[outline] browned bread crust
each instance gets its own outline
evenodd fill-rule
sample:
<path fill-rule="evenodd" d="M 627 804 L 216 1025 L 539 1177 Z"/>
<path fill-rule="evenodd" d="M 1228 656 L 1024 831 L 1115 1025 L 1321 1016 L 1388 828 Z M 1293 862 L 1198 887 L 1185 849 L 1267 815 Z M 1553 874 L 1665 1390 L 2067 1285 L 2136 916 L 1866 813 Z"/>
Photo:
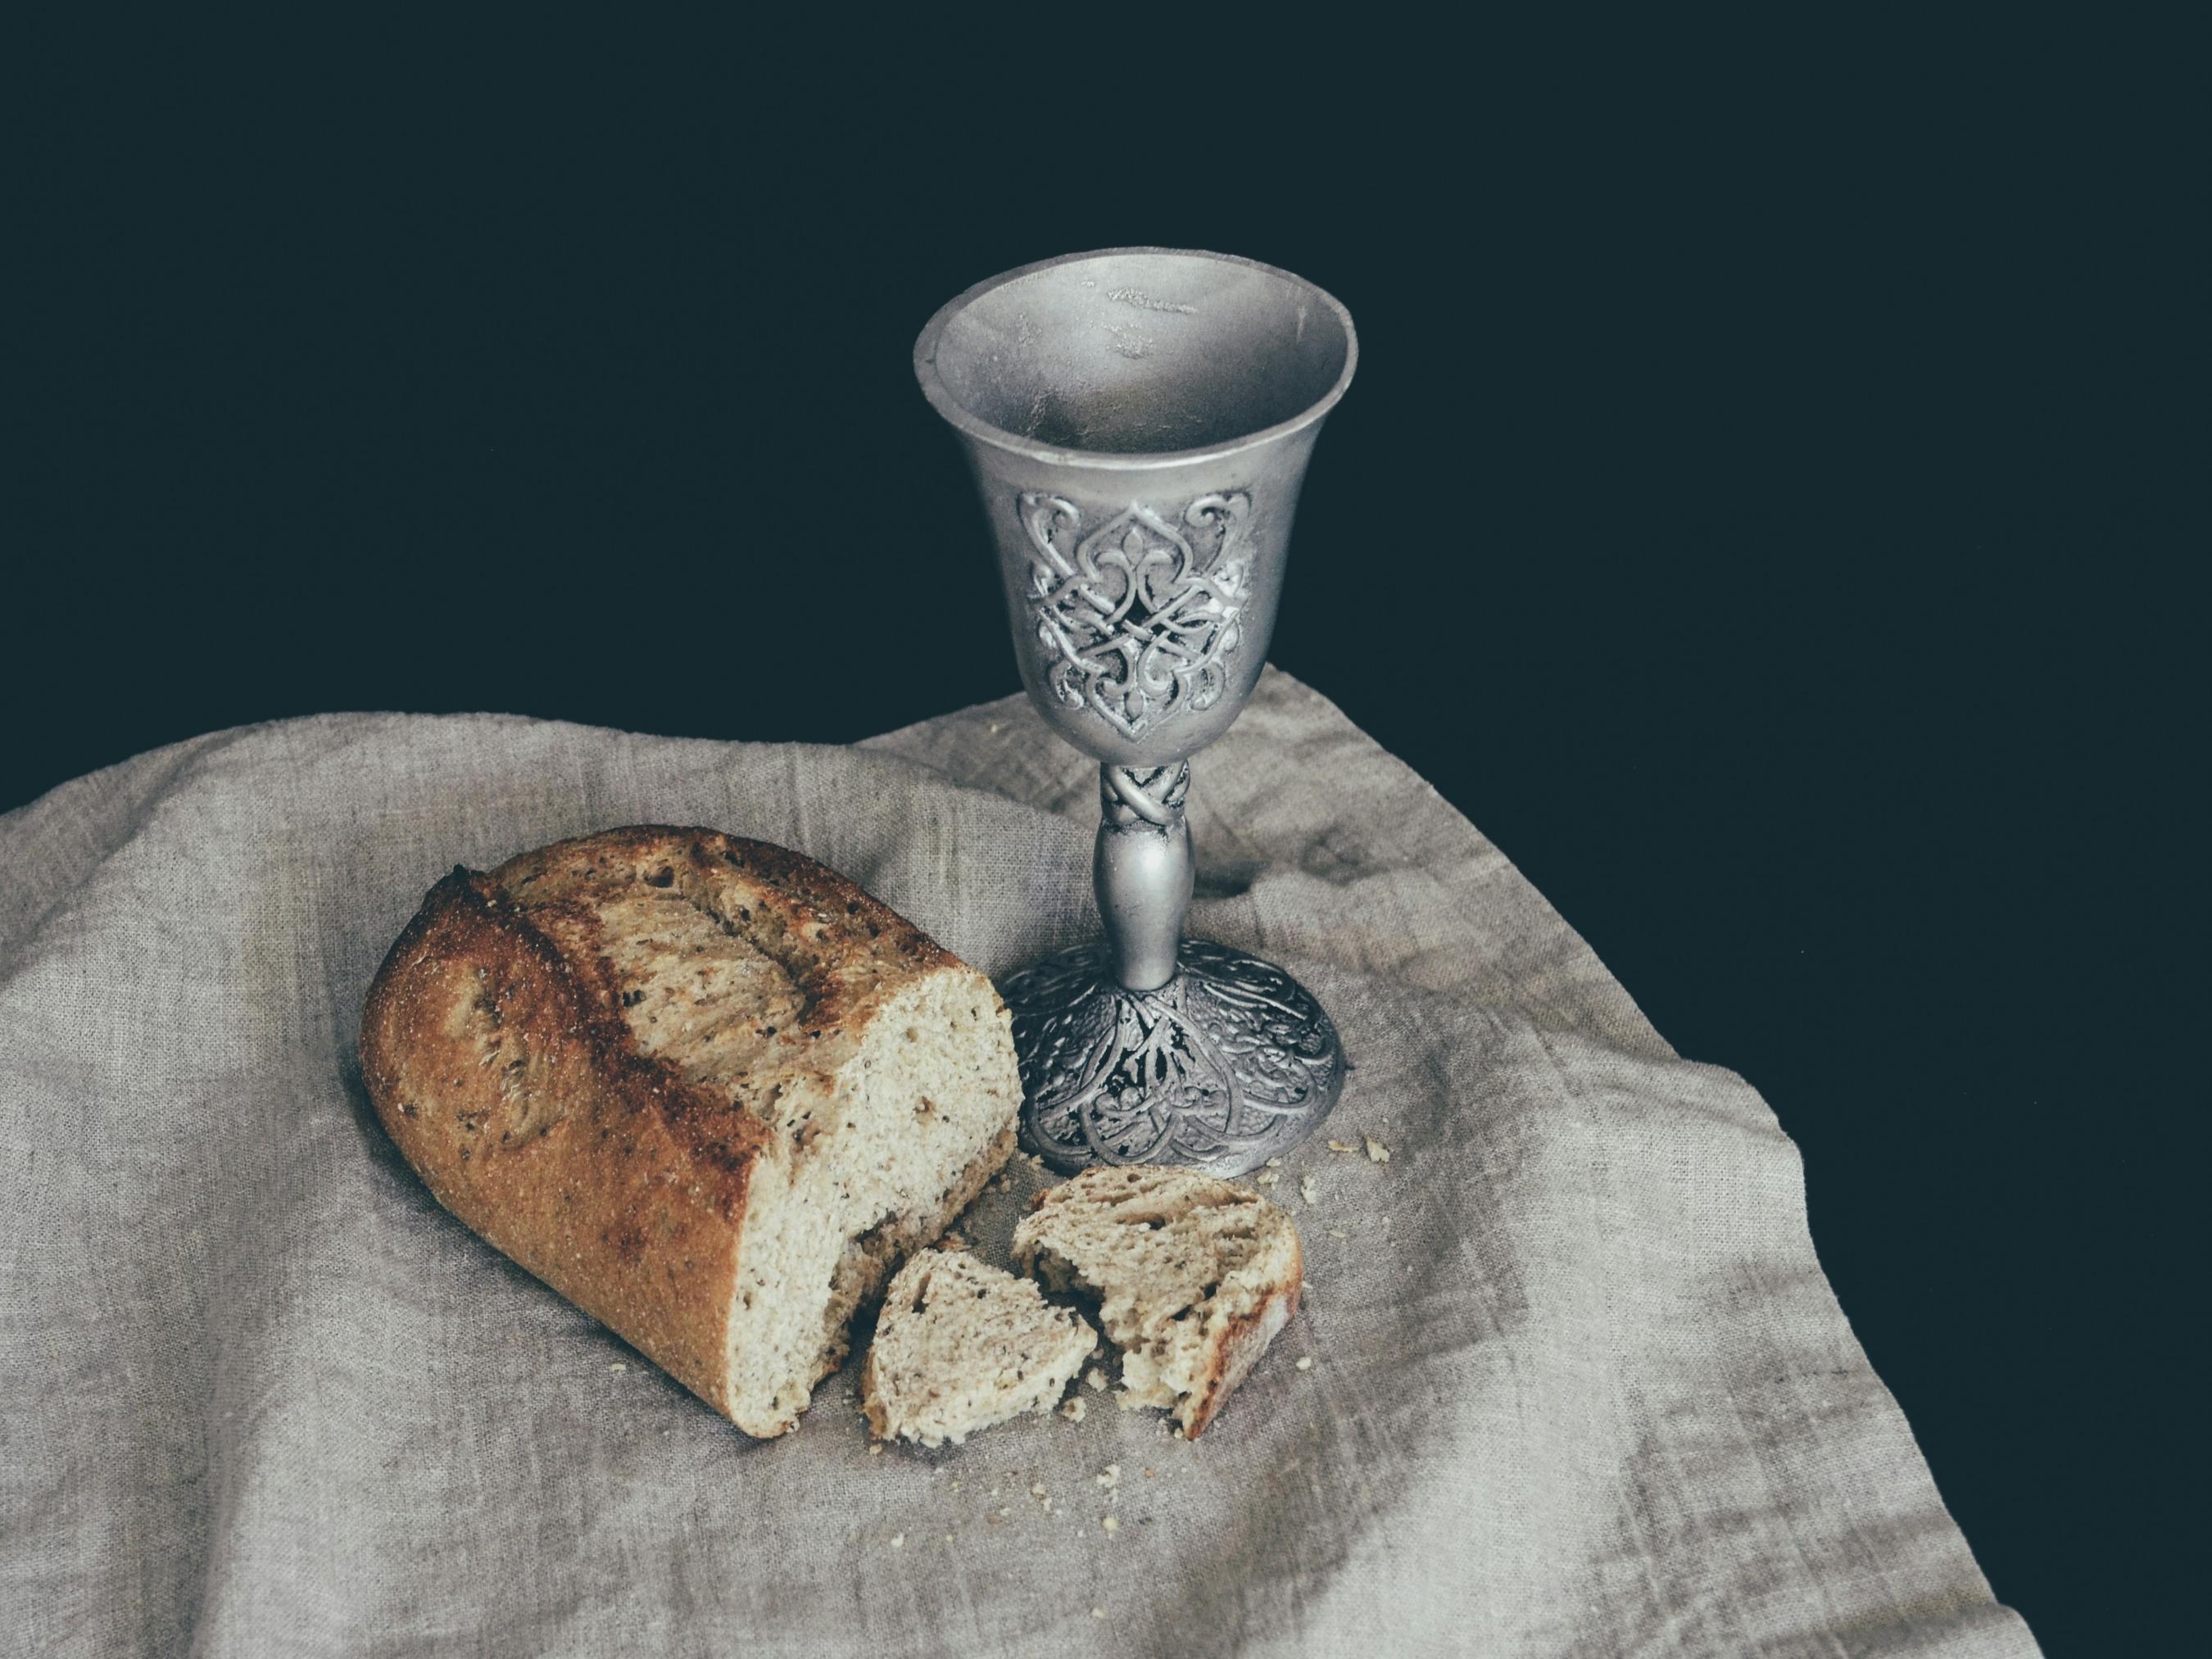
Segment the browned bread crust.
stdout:
<path fill-rule="evenodd" d="M 1249 1375 L 1274 1339 L 1297 1313 L 1301 1299 L 1301 1283 L 1296 1279 L 1268 1294 L 1255 1312 L 1236 1316 L 1210 1353 L 1205 1385 L 1179 1414 L 1188 1438 L 1197 1438 L 1212 1422 L 1226 1399 Z M 1292 1274 L 1303 1274 L 1302 1252 L 1295 1256 Z"/>
<path fill-rule="evenodd" d="M 765 1160 L 778 1160 L 778 1178 L 805 1160 L 818 1125 L 787 1113 L 788 1103 L 835 1096 L 837 1074 L 886 1002 L 924 975 L 960 974 L 1004 1020 L 989 984 L 854 884 L 801 854 L 707 830 L 639 826 L 573 840 L 523 855 L 486 874 L 458 868 L 435 885 L 386 958 L 368 995 L 360 1045 L 364 1079 L 380 1121 L 442 1205 L 500 1249 L 634 1344 L 720 1412 L 732 1415 L 732 1322 L 750 1188 Z M 957 1184 L 947 1218 L 1002 1164 L 1010 1140 L 1001 1134 Z M 663 915 L 744 959 L 718 979 L 709 948 L 635 922 Z"/>

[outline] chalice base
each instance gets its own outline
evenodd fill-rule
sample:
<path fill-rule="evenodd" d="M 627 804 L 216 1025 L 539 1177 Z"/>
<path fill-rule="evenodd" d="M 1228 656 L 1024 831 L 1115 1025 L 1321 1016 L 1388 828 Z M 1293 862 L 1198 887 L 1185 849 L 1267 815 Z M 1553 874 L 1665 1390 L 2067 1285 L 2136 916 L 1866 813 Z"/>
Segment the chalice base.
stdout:
<path fill-rule="evenodd" d="M 1187 939 L 1179 945 L 1176 975 L 1156 991 L 1132 992 L 1117 981 L 1109 950 L 1103 942 L 1065 951 L 1013 973 L 999 987 L 1009 1006 L 1024 1086 L 1020 1143 L 1058 1172 L 1073 1173 L 1093 1164 L 1176 1164 L 1223 1177 L 1249 1174 L 1302 1140 L 1321 1125 L 1339 1097 L 1346 1067 L 1336 1029 L 1310 993 L 1284 970 L 1239 950 Z"/>

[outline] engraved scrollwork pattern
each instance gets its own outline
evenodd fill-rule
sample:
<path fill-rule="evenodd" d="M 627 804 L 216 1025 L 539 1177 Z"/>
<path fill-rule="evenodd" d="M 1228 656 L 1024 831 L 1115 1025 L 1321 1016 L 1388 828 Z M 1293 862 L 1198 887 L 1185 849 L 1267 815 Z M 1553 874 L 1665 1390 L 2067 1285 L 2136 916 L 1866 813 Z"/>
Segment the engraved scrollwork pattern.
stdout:
<path fill-rule="evenodd" d="M 1080 507 L 1054 494 L 1024 493 L 1017 504 L 1031 557 L 1030 614 L 1050 661 L 1046 678 L 1052 695 L 1067 706 L 1088 708 L 1130 739 L 1182 712 L 1201 713 L 1218 703 L 1228 683 L 1224 663 L 1239 648 L 1249 564 L 1243 529 L 1252 502 L 1244 491 L 1200 495 L 1177 513 L 1162 514 L 1138 501 L 1085 535 Z"/>
<path fill-rule="evenodd" d="M 1095 1163 L 1195 1164 L 1224 1175 L 1249 1170 L 1301 1139 L 1332 1109 L 1343 1080 L 1344 1061 L 1334 1027 L 1312 998 L 1285 972 L 1243 952 L 1205 941 L 1186 940 L 1181 950 L 1182 972 L 1158 991 L 1130 992 L 1113 981 L 1105 950 L 1094 946 L 1063 953 L 1013 975 L 1005 984 L 1027 1100 L 1024 1140 L 1048 1164 L 1066 1170 Z"/>

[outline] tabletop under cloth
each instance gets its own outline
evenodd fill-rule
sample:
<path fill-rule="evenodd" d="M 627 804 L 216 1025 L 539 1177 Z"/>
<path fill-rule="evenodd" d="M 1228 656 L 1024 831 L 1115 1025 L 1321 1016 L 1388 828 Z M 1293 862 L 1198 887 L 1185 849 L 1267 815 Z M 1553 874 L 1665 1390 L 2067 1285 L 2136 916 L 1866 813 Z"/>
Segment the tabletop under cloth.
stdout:
<path fill-rule="evenodd" d="M 1306 1142 L 1271 1189 L 1299 1222 L 1311 1288 L 1302 1311 L 1201 1442 L 1174 1441 L 1152 1411 L 1027 1419 L 934 1454 L 870 1450 L 848 1363 L 790 1436 L 756 1443 L 444 1213 L 380 1133 L 354 1053 L 362 996 L 383 953 L 435 878 L 562 837 L 634 821 L 707 825 L 793 846 L 842 871 L 992 975 L 1089 935 L 1097 771 L 1013 697 L 847 748 L 669 739 L 509 717 L 328 716 L 234 729 L 80 778 L 0 820 L 0 1145 L 7 1159 L 0 1333 L 0 1651 L 49 1655 L 1159 1654 L 2029 1655 L 2034 1641 L 1991 1592 L 1815 1261 L 1798 1153 L 1761 1097 L 1730 1072 L 1678 1058 L 1565 921 L 1464 818 L 1316 692 L 1272 670 L 1231 733 L 1195 761 L 1190 811 L 1201 874 L 1190 928 L 1282 963 L 1325 1001 L 1355 1068 L 1325 1135 L 1389 1149 L 1387 1164 Z M 963 1229 L 996 1260 L 1037 1174 L 1020 1162 Z"/>

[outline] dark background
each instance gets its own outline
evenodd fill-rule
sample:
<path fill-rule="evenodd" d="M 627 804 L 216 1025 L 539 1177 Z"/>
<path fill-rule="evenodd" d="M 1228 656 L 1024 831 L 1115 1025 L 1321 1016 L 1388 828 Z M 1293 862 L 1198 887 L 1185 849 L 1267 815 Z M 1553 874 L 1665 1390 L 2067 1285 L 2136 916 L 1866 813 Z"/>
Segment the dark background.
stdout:
<path fill-rule="evenodd" d="M 1000 603 L 964 469 L 910 380 L 911 338 L 939 301 L 998 270 L 1075 248 L 1152 242 L 1240 252 L 1308 275 L 1346 301 L 1361 328 L 1361 372 L 1317 450 L 1273 654 L 1437 784 L 1575 923 L 1679 1050 L 1747 1075 L 1802 1147 L 1822 1261 L 1994 1585 L 2056 1653 L 2148 1651 L 2203 1552 L 2201 1392 L 2203 1082 L 2185 1048 L 2203 1015 L 2202 612 L 2206 270 L 2203 99 L 2160 84 L 2176 41 L 1978 27 L 1689 36 L 1563 25 L 1560 38 L 1373 38 L 1160 13 L 1046 32 L 1041 17 L 888 41 L 854 15 L 808 39 L 673 37 L 643 21 L 465 40 L 388 21 L 237 42 L 119 31 L 30 54 L 50 100 L 21 167 L 12 489 L 0 600 L 0 809 L 147 747 L 234 723 L 337 708 L 505 709 L 668 733 L 842 741 L 1016 689 Z"/>

